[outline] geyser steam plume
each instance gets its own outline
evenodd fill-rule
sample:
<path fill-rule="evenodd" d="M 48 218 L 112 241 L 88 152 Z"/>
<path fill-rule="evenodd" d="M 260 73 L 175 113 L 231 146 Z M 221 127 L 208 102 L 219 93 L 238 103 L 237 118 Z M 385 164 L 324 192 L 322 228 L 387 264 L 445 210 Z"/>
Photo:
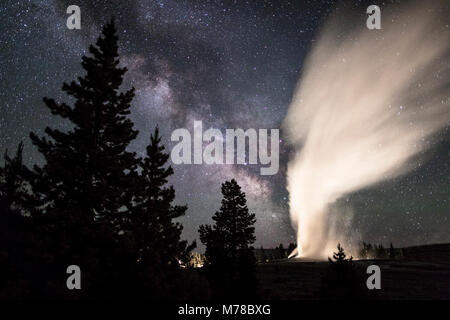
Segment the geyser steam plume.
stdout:
<path fill-rule="evenodd" d="M 289 163 L 287 174 L 291 220 L 297 231 L 298 256 L 322 258 L 329 256 L 338 241 L 345 243 L 347 237 L 339 233 L 331 221 L 343 215 L 333 205 L 342 196 L 404 173 L 414 167 L 414 161 L 427 147 L 425 139 L 449 123 L 449 45 L 448 8 L 439 8 L 433 0 L 434 8 L 428 4 L 399 8 L 400 13 L 390 15 L 391 8 L 382 9 L 382 30 L 370 30 L 366 28 L 365 17 L 357 22 L 346 14 L 334 15 L 321 31 L 319 39 L 308 56 L 284 123 L 288 139 L 296 147 L 296 153 Z M 345 23 L 350 23 L 354 26 L 350 29 Z"/>

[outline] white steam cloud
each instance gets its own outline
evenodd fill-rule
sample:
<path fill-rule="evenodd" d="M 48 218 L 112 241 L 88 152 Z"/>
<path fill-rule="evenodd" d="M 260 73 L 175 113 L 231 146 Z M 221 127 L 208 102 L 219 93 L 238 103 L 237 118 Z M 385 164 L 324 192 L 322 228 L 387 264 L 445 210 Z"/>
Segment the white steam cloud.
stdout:
<path fill-rule="evenodd" d="M 353 29 L 344 26 L 349 20 L 348 15 L 336 15 L 324 27 L 307 60 L 284 123 L 288 138 L 298 151 L 289 164 L 287 173 L 291 220 L 297 230 L 298 256 L 322 258 L 330 255 L 337 242 L 345 242 L 349 235 L 338 232 L 335 226 L 336 217 L 342 214 L 333 204 L 340 198 L 347 194 L 402 174 L 414 167 L 415 156 L 427 148 L 426 139 L 449 123 L 449 38 L 448 17 L 443 9 L 436 6 L 429 8 L 424 5 L 398 9 L 402 12 L 390 15 L 389 8 L 382 9 L 382 30 L 367 30 L 364 19 L 355 27 L 358 22 L 352 21 Z"/>

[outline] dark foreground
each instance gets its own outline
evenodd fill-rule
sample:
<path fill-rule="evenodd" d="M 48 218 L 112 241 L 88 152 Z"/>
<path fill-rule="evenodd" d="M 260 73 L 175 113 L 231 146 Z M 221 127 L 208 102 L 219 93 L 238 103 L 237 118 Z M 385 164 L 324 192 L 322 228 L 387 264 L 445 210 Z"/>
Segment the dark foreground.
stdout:
<path fill-rule="evenodd" d="M 413 247 L 404 249 L 404 257 L 399 260 L 358 260 L 354 262 L 364 270 L 371 264 L 377 264 L 381 270 L 381 288 L 372 297 L 376 299 L 450 299 L 450 244 Z M 262 296 L 268 300 L 291 300 L 316 299 L 321 285 L 321 281 L 329 266 L 329 262 L 321 261 L 303 261 L 299 259 L 292 259 L 288 260 L 281 260 L 270 263 L 258 264 L 257 270 Z M 365 279 L 371 275 L 368 274 Z"/>

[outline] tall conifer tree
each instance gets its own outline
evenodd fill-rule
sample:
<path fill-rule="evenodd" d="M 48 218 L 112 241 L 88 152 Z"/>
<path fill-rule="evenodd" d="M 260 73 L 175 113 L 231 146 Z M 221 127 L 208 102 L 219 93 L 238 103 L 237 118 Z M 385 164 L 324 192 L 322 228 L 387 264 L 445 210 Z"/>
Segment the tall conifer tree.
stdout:
<path fill-rule="evenodd" d="M 139 162 L 135 154 L 126 150 L 128 145 L 138 134 L 128 116 L 134 93 L 134 87 L 122 93 L 120 89 L 126 69 L 120 66 L 117 36 L 113 19 L 104 26 L 96 44 L 89 47 L 90 56 L 82 56 L 82 66 L 87 74 L 68 84 L 64 82 L 62 90 L 74 99 L 73 106 L 48 98 L 43 99 L 52 114 L 66 120 L 71 127 L 66 132 L 48 126 L 45 130 L 46 136 L 40 137 L 34 133 L 30 134 L 32 142 L 44 156 L 44 166 L 34 166 L 33 190 L 39 200 L 42 214 L 38 215 L 41 246 L 40 253 L 43 258 L 49 260 L 42 278 L 47 279 L 46 288 L 42 289 L 51 295 L 114 296 L 126 295 L 130 288 L 136 288 L 140 281 L 135 276 L 132 244 L 123 236 L 124 220 L 132 205 L 132 186 Z M 68 291 L 65 287 L 65 268 L 72 264 L 79 265 L 83 273 L 83 290 Z M 40 257 L 37 263 L 43 268 Z"/>
<path fill-rule="evenodd" d="M 214 233 L 221 239 L 223 248 L 231 259 L 233 266 L 236 262 L 238 249 L 246 249 L 255 241 L 254 230 L 255 232 L 254 224 L 256 221 L 255 214 L 250 213 L 246 204 L 246 200 L 245 193 L 241 189 L 236 180 L 233 179 L 222 184 L 222 191 L 223 197 L 220 210 L 214 214 L 213 219 L 215 223 L 213 227 L 205 225 L 200 226 L 200 237 L 206 246 L 212 241 L 207 238 L 216 238 L 211 234 Z"/>
<path fill-rule="evenodd" d="M 164 265 L 176 265 L 181 261 L 186 262 L 189 252 L 195 247 L 195 243 L 188 246 L 186 241 L 180 241 L 182 226 L 179 222 L 174 222 L 173 219 L 179 218 L 185 214 L 187 207 L 172 204 L 175 198 L 175 189 L 171 186 L 167 186 L 168 177 L 173 174 L 173 170 L 171 166 L 166 167 L 169 155 L 164 152 L 164 147 L 161 143 L 158 126 L 155 131 L 150 137 L 150 143 L 146 149 L 147 154 L 141 163 L 142 170 L 140 176 L 140 182 L 136 185 L 140 187 L 136 191 L 137 196 L 134 200 L 135 204 L 135 211 L 131 218 L 131 230 L 135 234 L 138 244 L 140 254 L 139 258 L 144 260 L 155 259 L 156 253 L 163 264 Z"/>
<path fill-rule="evenodd" d="M 223 183 L 221 189 L 223 197 L 220 209 L 212 218 L 215 222 L 214 226 L 206 225 L 201 225 L 199 229 L 201 242 L 206 246 L 206 260 L 211 282 L 215 288 L 217 296 L 234 294 L 253 295 L 256 286 L 255 271 L 254 269 L 256 260 L 254 256 L 253 250 L 250 246 L 255 240 L 255 230 L 254 225 L 256 221 L 255 214 L 249 212 L 246 201 L 245 193 L 241 189 L 235 179 Z"/>
<path fill-rule="evenodd" d="M 119 92 L 126 69 L 119 66 L 117 38 L 113 19 L 103 27 L 102 35 L 97 41 L 95 46 L 91 45 L 89 51 L 92 57 L 82 57 L 82 66 L 87 74 L 68 84 L 64 83 L 62 90 L 75 99 L 73 107 L 63 103 L 57 103 L 54 99 L 44 98 L 44 102 L 53 114 L 70 121 L 74 128 L 66 132 L 46 127 L 45 132 L 51 140 L 31 133 L 31 140 L 45 157 L 46 163 L 42 168 L 34 167 L 40 179 L 35 189 L 40 192 L 46 212 L 70 215 L 70 219 L 90 221 L 103 219 L 118 227 L 120 220 L 119 213 L 125 209 L 130 200 L 127 175 L 134 173 L 138 162 L 134 153 L 125 150 L 132 139 L 139 133 L 133 129 L 133 123 L 126 117 L 130 112 L 130 105 L 134 95 L 134 88 L 124 92 Z"/>

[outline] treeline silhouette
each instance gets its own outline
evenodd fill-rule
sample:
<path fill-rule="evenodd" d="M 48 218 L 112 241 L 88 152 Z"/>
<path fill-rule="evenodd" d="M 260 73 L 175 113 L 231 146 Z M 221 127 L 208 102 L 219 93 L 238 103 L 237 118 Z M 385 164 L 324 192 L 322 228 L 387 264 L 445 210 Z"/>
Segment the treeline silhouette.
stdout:
<path fill-rule="evenodd" d="M 391 242 L 389 248 L 385 248 L 382 244 L 374 244 L 363 242 L 360 245 L 359 255 L 361 259 L 397 259 L 402 258 L 403 252 L 401 248 L 395 248 Z"/>
<path fill-rule="evenodd" d="M 245 197 L 236 181 L 226 181 L 222 187 L 223 198 L 221 210 L 214 215 L 215 225 L 200 227 L 200 238 L 206 245 L 207 260 L 204 275 L 192 271 L 190 260 L 196 244 L 181 240 L 182 225 L 174 220 L 185 214 L 187 207 L 173 204 L 175 197 L 174 187 L 167 185 L 167 179 L 174 171 L 167 163 L 169 156 L 164 150 L 157 127 L 151 135 L 145 156 L 140 157 L 126 148 L 138 134 L 128 116 L 134 93 L 134 87 L 124 92 L 119 91 L 127 69 L 119 66 L 118 41 L 113 19 L 104 26 L 96 44 L 89 47 L 90 56 L 82 57 L 82 66 L 87 74 L 70 83 L 64 83 L 62 90 L 74 99 L 73 107 L 49 98 L 43 99 L 52 114 L 71 123 L 73 128 L 65 132 L 47 126 L 43 137 L 30 133 L 31 141 L 45 159 L 44 164 L 30 169 L 23 164 L 23 144 L 20 144 L 14 156 L 5 153 L 4 165 L 0 169 L 0 298 L 100 298 L 201 299 L 228 294 L 238 284 L 249 290 L 255 290 L 254 259 L 249 245 L 254 241 L 254 214 L 248 213 Z M 71 265 L 78 265 L 81 270 L 81 290 L 68 290 L 66 268 Z M 220 290 L 227 280 L 226 290 Z"/>
<path fill-rule="evenodd" d="M 294 250 L 297 246 L 295 243 L 289 243 L 288 247 L 284 248 L 283 244 L 280 243 L 278 247 L 272 248 L 265 248 L 262 246 L 259 248 L 254 250 L 255 252 L 255 256 L 257 260 L 258 263 L 264 263 L 276 260 L 286 259 Z"/>

